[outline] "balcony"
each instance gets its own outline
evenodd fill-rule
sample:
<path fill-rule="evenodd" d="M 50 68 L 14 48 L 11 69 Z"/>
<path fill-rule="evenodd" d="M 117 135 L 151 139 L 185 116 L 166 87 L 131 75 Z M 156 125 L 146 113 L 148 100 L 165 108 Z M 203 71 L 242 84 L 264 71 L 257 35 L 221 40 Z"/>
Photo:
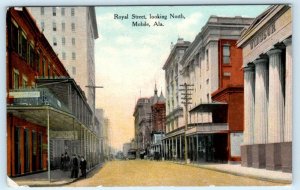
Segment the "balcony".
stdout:
<path fill-rule="evenodd" d="M 214 133 L 227 132 L 229 130 L 228 123 L 199 123 L 195 124 L 190 124 L 188 125 L 189 129 L 186 131 L 186 135 L 200 134 L 207 133 Z"/>
<path fill-rule="evenodd" d="M 7 105 L 9 106 L 28 107 L 49 106 L 50 106 L 64 112 L 71 113 L 71 112 L 68 107 L 64 105 L 61 101 L 52 94 L 49 89 L 45 88 L 27 88 L 23 89 L 15 89 L 11 90 L 8 92 L 8 96 L 9 100 Z"/>

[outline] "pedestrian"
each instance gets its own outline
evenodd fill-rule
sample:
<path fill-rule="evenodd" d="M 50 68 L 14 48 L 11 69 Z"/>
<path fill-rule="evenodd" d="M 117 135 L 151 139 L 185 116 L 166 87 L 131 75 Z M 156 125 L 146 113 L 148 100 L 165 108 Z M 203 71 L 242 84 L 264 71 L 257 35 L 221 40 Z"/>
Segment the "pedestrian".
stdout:
<path fill-rule="evenodd" d="M 64 162 L 65 162 L 64 166 L 64 170 L 67 171 L 68 171 L 70 163 L 70 158 L 67 152 L 65 152 Z"/>
<path fill-rule="evenodd" d="M 78 178 L 78 171 L 79 169 L 78 164 L 79 166 L 78 161 L 78 159 L 76 155 L 77 154 L 73 154 L 72 160 L 71 161 L 72 167 L 71 174 L 71 178 Z"/>
<path fill-rule="evenodd" d="M 81 174 L 81 178 L 82 177 L 86 178 L 86 170 L 87 162 L 82 155 L 80 163 Z"/>
<path fill-rule="evenodd" d="M 64 170 L 65 166 L 65 158 L 64 154 L 61 154 L 61 168 L 60 166 L 61 170 Z"/>

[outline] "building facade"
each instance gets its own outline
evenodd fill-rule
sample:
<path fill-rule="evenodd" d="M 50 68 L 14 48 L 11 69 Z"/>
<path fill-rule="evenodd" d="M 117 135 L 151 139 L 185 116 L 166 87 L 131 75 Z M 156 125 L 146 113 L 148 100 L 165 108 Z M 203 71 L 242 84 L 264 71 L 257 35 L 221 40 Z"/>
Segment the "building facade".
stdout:
<path fill-rule="evenodd" d="M 7 94 L 7 176 L 18 176 L 48 170 L 49 174 L 52 169 L 59 167 L 58 162 L 58 158 L 67 151 L 70 155 L 74 153 L 85 157 L 90 161 L 88 168 L 93 167 L 97 162 L 95 147 L 97 137 L 91 128 L 92 118 L 92 112 L 81 89 L 70 76 L 43 34 L 36 25 L 27 8 L 9 8 L 7 12 L 6 48 L 7 54 L 6 58 Z"/>
<path fill-rule="evenodd" d="M 173 136 L 168 139 L 168 132 L 164 143 L 167 159 L 184 159 L 185 149 L 185 134 L 187 137 L 187 155 L 188 159 L 194 162 L 219 161 L 223 162 L 240 160 L 240 153 L 239 149 L 242 138 L 243 130 L 243 74 L 240 69 L 242 65 L 242 53 L 241 49 L 237 48 L 236 43 L 240 36 L 240 33 L 244 27 L 249 26 L 253 19 L 240 17 L 223 17 L 211 16 L 201 30 L 194 40 L 188 47 L 184 53 L 179 63 L 181 67 L 177 84 L 181 89 L 177 88 L 176 94 L 182 94 L 183 86 L 184 82 L 189 85 L 187 94 L 188 98 L 188 110 L 182 109 L 182 116 L 188 112 L 188 124 L 187 131 L 184 130 L 184 123 L 181 124 L 181 131 L 174 129 Z M 170 101 L 167 95 L 167 102 Z M 182 103 L 179 106 L 184 107 Z"/>
<path fill-rule="evenodd" d="M 245 105 L 244 109 L 245 117 L 244 123 L 245 127 L 242 149 L 242 165 L 244 166 L 274 170 L 280 170 L 288 172 L 292 172 L 292 18 L 291 7 L 287 5 L 275 5 L 270 7 L 255 19 L 249 28 L 245 29 L 237 45 L 243 49 L 243 63 L 245 92 L 244 97 Z"/>
<path fill-rule="evenodd" d="M 74 78 L 77 83 L 85 93 L 91 108 L 94 108 L 95 104 L 95 92 L 93 88 L 88 88 L 85 86 L 95 86 L 95 70 L 94 47 L 94 40 L 98 38 L 98 32 L 96 20 L 95 9 L 94 7 L 28 7 L 28 9 L 35 19 L 38 26 L 50 43 L 50 44 L 62 62 L 72 78 Z"/>
<path fill-rule="evenodd" d="M 174 148 L 171 148 L 171 144 L 175 143 L 175 137 L 181 140 L 184 135 L 184 126 L 183 107 L 181 103 L 181 94 L 179 90 L 181 81 L 183 81 L 183 77 L 180 73 L 182 66 L 180 62 L 186 50 L 189 46 L 191 42 L 185 41 L 181 38 L 178 38 L 176 45 L 171 45 L 171 51 L 163 67 L 165 71 L 166 101 L 166 121 L 165 136 L 163 139 L 163 148 L 164 152 L 163 157 L 167 159 L 170 159 L 176 156 L 174 153 Z M 180 149 L 178 146 L 178 153 Z"/>

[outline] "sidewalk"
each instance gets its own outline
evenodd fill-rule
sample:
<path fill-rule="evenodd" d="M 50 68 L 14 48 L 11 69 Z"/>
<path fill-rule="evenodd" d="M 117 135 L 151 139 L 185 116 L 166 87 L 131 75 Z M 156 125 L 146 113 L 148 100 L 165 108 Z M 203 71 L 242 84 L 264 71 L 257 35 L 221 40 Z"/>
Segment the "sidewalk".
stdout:
<path fill-rule="evenodd" d="M 39 187 L 61 186 L 71 183 L 80 179 L 82 178 L 70 178 L 71 174 L 71 171 L 63 171 L 59 169 L 56 170 L 51 170 L 51 182 L 49 182 L 48 177 L 48 172 L 43 172 L 19 177 L 9 178 L 12 180 L 18 185 L 20 186 Z M 87 172 L 87 178 L 95 173 L 94 171 L 99 169 L 103 167 L 104 163 L 103 163 L 96 166 Z M 79 177 L 81 174 L 79 170 L 79 172 Z"/>
<path fill-rule="evenodd" d="M 292 173 L 287 173 L 280 171 L 274 171 L 270 170 L 262 169 L 247 167 L 243 167 L 239 164 L 232 164 L 208 163 L 200 163 L 202 164 L 196 163 L 189 163 L 191 164 L 187 164 L 189 166 L 212 170 L 230 174 L 234 175 L 247 177 L 261 180 L 274 182 L 287 184 L 291 184 L 292 182 Z M 184 162 L 175 162 L 173 163 L 181 164 L 185 164 Z"/>

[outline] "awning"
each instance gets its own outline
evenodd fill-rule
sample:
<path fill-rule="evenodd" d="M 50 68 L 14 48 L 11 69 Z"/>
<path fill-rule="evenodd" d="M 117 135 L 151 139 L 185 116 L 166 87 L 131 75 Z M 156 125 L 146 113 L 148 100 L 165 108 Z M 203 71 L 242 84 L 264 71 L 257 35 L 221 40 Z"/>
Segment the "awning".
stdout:
<path fill-rule="evenodd" d="M 211 103 L 202 103 L 196 106 L 190 110 L 189 111 L 190 113 L 201 112 L 214 112 L 220 110 L 226 110 L 228 106 L 228 104 L 223 102 L 213 102 Z"/>

